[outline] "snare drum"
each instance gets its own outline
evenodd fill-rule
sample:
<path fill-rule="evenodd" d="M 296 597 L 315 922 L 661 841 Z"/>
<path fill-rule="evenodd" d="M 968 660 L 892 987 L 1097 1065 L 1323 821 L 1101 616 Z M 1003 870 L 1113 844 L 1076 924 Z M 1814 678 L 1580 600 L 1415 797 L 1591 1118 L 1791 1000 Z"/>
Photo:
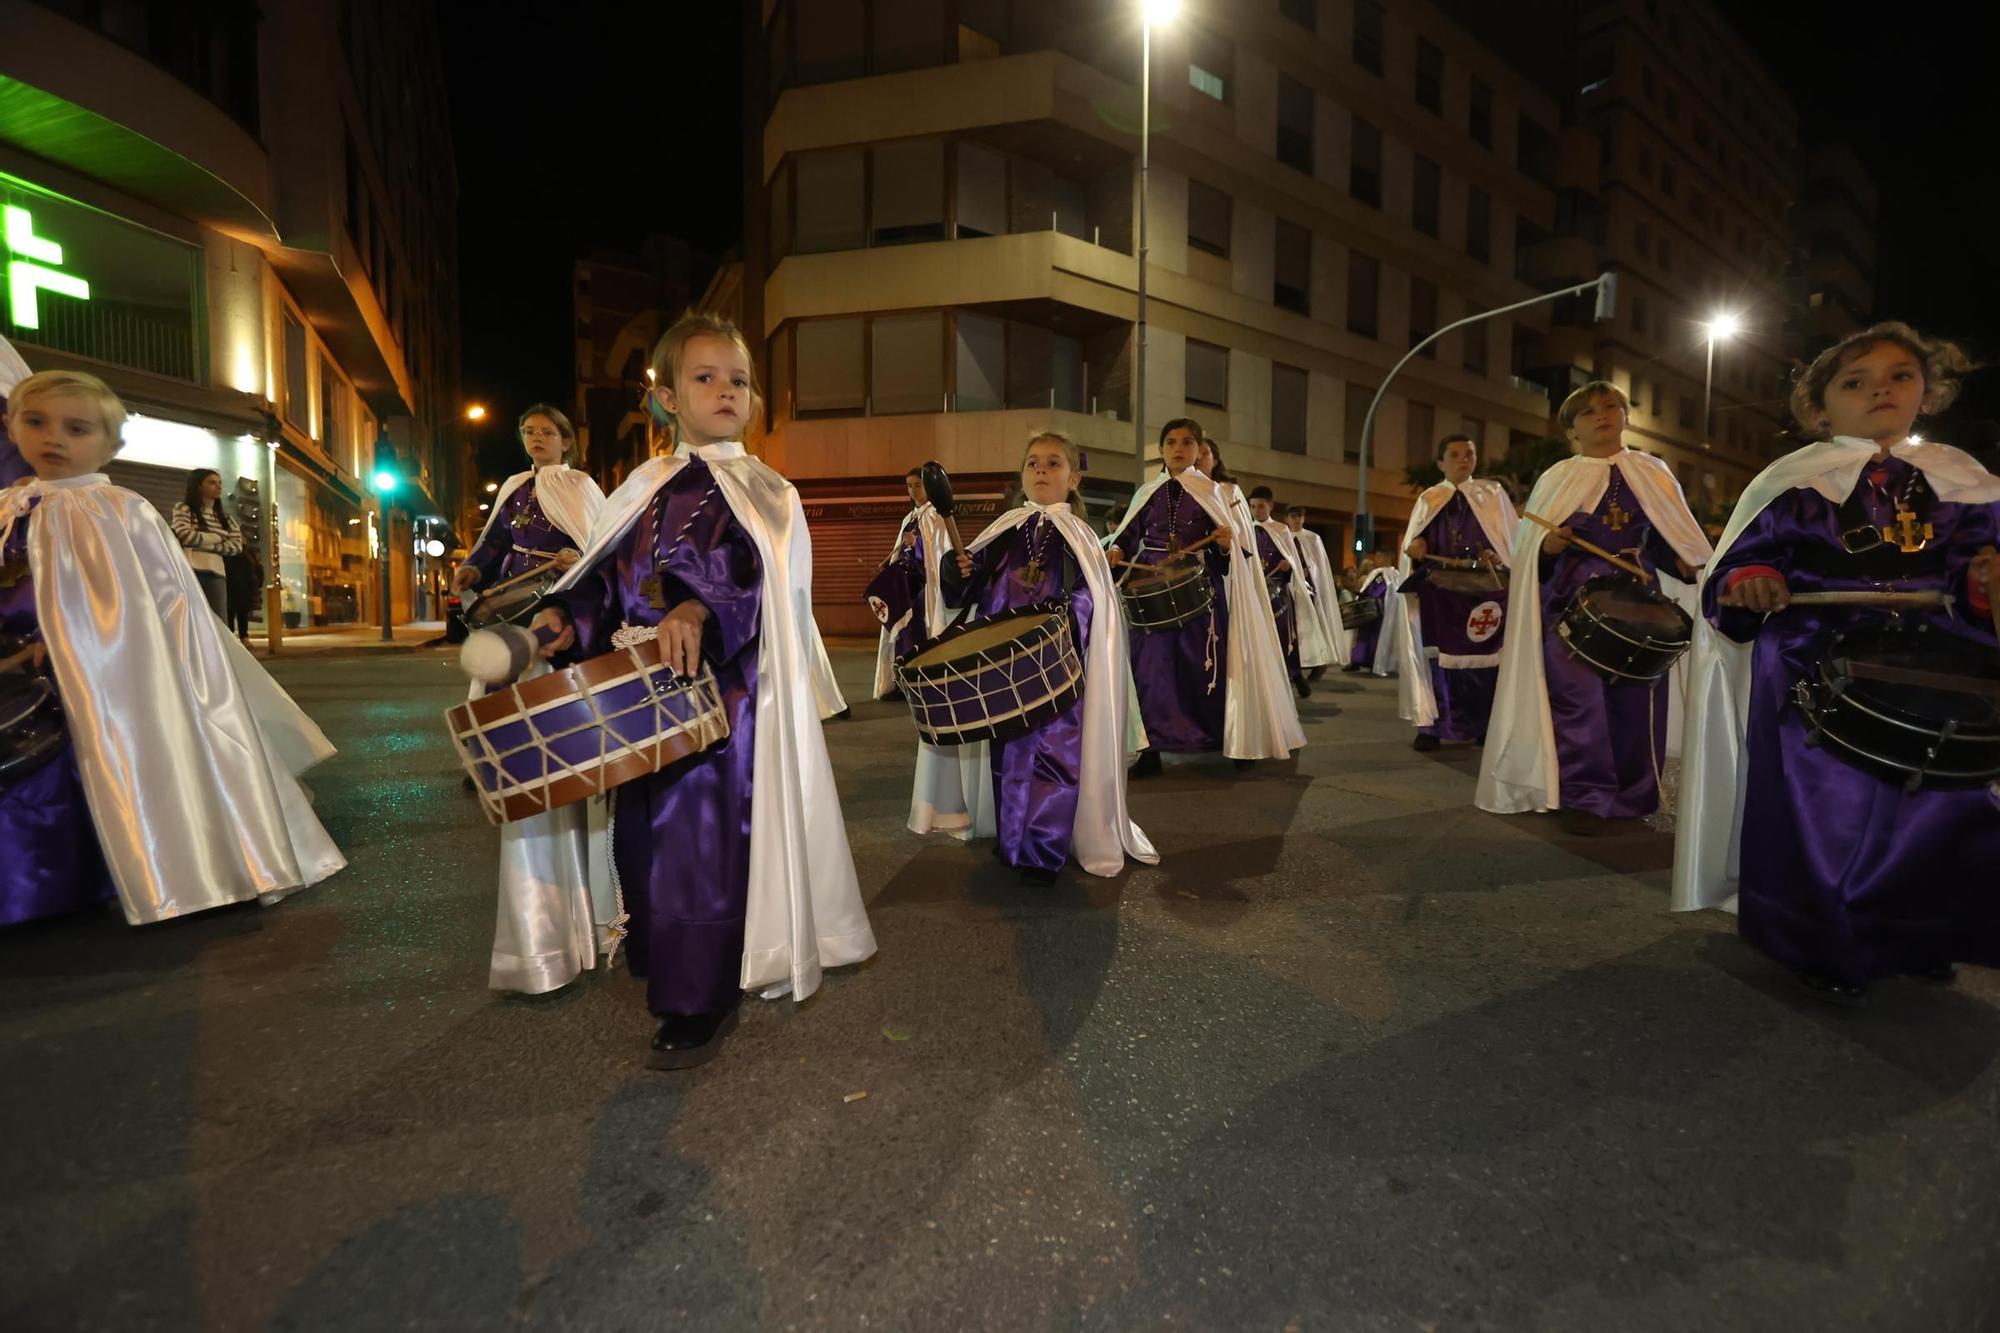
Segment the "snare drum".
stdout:
<path fill-rule="evenodd" d="M 1343 628 L 1350 632 L 1378 625 L 1382 614 L 1381 603 L 1372 597 L 1346 594 L 1340 603 L 1340 612 Z"/>
<path fill-rule="evenodd" d="M 1061 713 L 1080 697 L 1084 673 L 1066 605 L 1056 603 L 949 629 L 896 664 L 898 683 L 921 739 L 933 745 L 955 745 L 982 741 L 1015 739 Z"/>
<path fill-rule="evenodd" d="M 1432 566 L 1427 569 L 1421 582 L 1449 592 L 1484 595 L 1497 597 L 1504 601 L 1509 584 L 1509 570 L 1503 566 L 1496 569 L 1466 569 Z"/>
<path fill-rule="evenodd" d="M 1856 767 L 1913 792 L 1925 788 L 1976 788 L 2000 779 L 2000 651 L 1922 623 L 1908 626 L 1891 622 L 1859 628 L 1833 638 L 1820 660 L 1794 688 L 1794 698 L 1804 715 L 1811 740 Z"/>
<path fill-rule="evenodd" d="M 1579 588 L 1556 629 L 1570 654 L 1613 683 L 1624 681 L 1649 683 L 1664 677 L 1690 645 L 1693 626 L 1690 616 L 1672 600 L 1622 574 L 1598 575 Z"/>
<path fill-rule="evenodd" d="M 473 588 L 462 594 L 462 617 L 471 629 L 489 628 L 502 623 L 525 624 L 564 572 L 563 566 L 552 561 L 503 581 L 484 594 Z"/>
<path fill-rule="evenodd" d="M 497 690 L 446 711 L 447 726 L 489 818 L 495 824 L 523 818 L 594 796 L 719 743 L 729 735 L 728 717 L 714 677 L 707 668 L 690 681 L 663 666 L 657 640 L 648 640 Z"/>
<path fill-rule="evenodd" d="M 1175 629 L 1192 621 L 1212 608 L 1213 588 L 1204 562 L 1175 563 L 1149 569 L 1135 567 L 1120 586 L 1127 623 L 1132 628 L 1149 631 Z"/>
<path fill-rule="evenodd" d="M 48 678 L 25 671 L 0 672 L 0 789 L 22 780 L 41 767 L 60 749 L 67 739 L 57 688 Z M 0 656 L 6 656 L 26 644 L 27 640 L 0 639 Z"/>

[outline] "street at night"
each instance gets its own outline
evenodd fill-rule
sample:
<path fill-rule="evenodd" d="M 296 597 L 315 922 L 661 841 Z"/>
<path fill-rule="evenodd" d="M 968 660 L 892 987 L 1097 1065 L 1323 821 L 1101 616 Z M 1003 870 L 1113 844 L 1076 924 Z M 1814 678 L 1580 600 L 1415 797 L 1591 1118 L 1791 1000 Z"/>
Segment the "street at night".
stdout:
<path fill-rule="evenodd" d="M 1650 833 L 1572 840 L 1547 816 L 1501 820 L 1471 808 L 1476 751 L 1411 752 L 1389 680 L 1332 673 L 1302 707 L 1310 745 L 1241 781 L 1220 757 L 1133 786 L 1133 808 L 1164 860 L 1103 881 L 1070 869 L 1053 889 L 1024 886 L 980 844 L 906 833 L 912 730 L 900 705 L 864 702 L 828 732 L 848 829 L 881 952 L 798 1008 L 752 1001 L 723 1056 L 691 1074 L 647 1072 L 643 989 L 619 967 L 542 998 L 488 992 L 497 840 L 460 781 L 439 714 L 464 691 L 452 657 L 433 653 L 277 660 L 273 671 L 341 748 L 306 778 L 350 868 L 268 911 L 249 904 L 135 931 L 111 909 L 0 933 L 0 1034 L 11 1072 L 0 1154 L 5 1329 L 987 1328 L 1442 1329 L 1991 1328 L 1999 1310 L 1987 1243 L 2000 1227 L 2000 1166 L 1993 1155 L 2000 978 L 1972 968 L 1950 989 L 1887 981 L 1860 1013 L 1826 1008 L 1736 938 L 1730 917 L 1666 911 L 1671 839 Z M 865 697 L 867 655 L 835 651 L 849 698 Z"/>

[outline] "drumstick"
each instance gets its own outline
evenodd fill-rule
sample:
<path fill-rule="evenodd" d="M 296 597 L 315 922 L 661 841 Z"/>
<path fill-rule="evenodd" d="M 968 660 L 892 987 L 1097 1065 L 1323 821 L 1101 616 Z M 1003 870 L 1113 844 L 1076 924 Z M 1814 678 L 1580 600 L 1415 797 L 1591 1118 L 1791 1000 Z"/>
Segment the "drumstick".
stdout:
<path fill-rule="evenodd" d="M 1570 534 L 1566 539 L 1571 543 L 1644 581 L 1650 582 L 1654 577 L 1642 567 L 1626 560 L 1583 538 Z M 1522 511 L 1522 517 L 1552 532 L 1561 532 L 1560 526 L 1528 511 Z"/>
<path fill-rule="evenodd" d="M 1792 605 L 1922 605 L 1951 606 L 1955 600 L 1951 594 L 1940 591 L 1877 591 L 1861 589 L 1794 593 L 1789 596 L 1788 603 Z"/>
<path fill-rule="evenodd" d="M 528 581 L 547 571 L 559 562 L 552 558 L 547 561 L 529 568 L 486 589 L 468 589 L 482 599 L 516 584 Z"/>
<path fill-rule="evenodd" d="M 1156 569 L 1171 563 L 1180 557 L 1187 555 L 1214 541 L 1219 528 L 1206 536 L 1175 552 L 1170 552 L 1166 560 L 1151 562 L 1131 560 L 1123 562 L 1129 566 L 1145 569 Z"/>

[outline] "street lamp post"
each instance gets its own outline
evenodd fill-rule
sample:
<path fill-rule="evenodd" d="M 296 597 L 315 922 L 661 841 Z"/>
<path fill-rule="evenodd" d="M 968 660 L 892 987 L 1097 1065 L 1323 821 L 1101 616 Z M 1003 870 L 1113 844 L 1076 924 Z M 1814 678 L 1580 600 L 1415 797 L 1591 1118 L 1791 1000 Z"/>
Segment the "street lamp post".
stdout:
<path fill-rule="evenodd" d="M 1134 375 L 1135 483 L 1142 487 L 1147 480 L 1146 381 L 1147 342 L 1148 193 L 1150 146 L 1150 67 L 1151 33 L 1155 24 L 1170 21 L 1178 8 L 1178 0 L 1141 0 L 1142 56 L 1140 80 L 1140 139 L 1138 197 L 1135 370 Z"/>
<path fill-rule="evenodd" d="M 1702 419 L 1703 449 L 1711 448 L 1712 426 L 1712 384 L 1716 342 L 1732 338 L 1739 329 L 1739 320 L 1735 314 L 1723 313 L 1712 317 L 1704 326 L 1706 335 L 1706 363 Z"/>

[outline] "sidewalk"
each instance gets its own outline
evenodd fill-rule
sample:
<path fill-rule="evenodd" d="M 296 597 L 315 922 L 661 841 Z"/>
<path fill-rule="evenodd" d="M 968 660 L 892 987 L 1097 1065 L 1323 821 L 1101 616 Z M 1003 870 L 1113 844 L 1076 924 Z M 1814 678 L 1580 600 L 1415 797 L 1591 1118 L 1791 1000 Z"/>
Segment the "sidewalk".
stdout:
<path fill-rule="evenodd" d="M 429 640 L 443 636 L 445 626 L 442 622 L 425 621 L 394 625 L 392 641 L 383 642 L 380 625 L 352 626 L 324 629 L 292 629 L 284 631 L 276 657 L 283 658 L 334 653 L 413 652 L 422 649 Z M 260 658 L 270 658 L 265 637 L 253 632 L 250 641 L 253 652 Z"/>

